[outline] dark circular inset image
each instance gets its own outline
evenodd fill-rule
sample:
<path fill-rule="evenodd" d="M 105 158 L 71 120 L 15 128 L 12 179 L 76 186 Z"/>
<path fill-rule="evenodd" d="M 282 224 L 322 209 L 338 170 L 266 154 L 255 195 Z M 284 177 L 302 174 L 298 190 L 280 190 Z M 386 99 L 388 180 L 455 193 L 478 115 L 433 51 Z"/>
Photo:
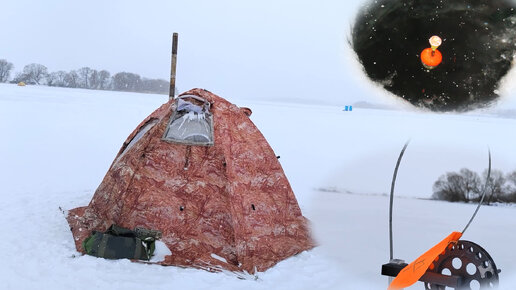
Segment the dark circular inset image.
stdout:
<path fill-rule="evenodd" d="M 378 0 L 365 5 L 357 15 L 352 31 L 351 40 L 352 46 L 368 77 L 389 91 L 416 106 L 436 111 L 465 111 L 489 105 L 498 98 L 497 89 L 501 79 L 509 71 L 516 52 L 516 1 L 508 0 L 457 0 L 453 1 L 439 0 L 416 1 L 412 0 Z M 434 44 L 430 44 L 432 38 Z"/>

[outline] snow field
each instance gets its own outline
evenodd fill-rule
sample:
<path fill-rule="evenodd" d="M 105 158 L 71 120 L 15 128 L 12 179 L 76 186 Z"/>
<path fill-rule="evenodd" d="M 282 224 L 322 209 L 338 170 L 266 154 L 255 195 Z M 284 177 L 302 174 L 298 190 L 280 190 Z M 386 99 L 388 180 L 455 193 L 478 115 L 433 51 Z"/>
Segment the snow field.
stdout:
<path fill-rule="evenodd" d="M 461 115 L 353 108 L 353 112 L 343 112 L 341 107 L 298 103 L 260 102 L 223 96 L 239 106 L 249 106 L 253 111 L 252 119 L 273 147 L 289 179 L 305 216 L 312 220 L 314 234 L 321 246 L 284 261 L 266 272 L 258 274 L 258 281 L 237 279 L 232 273 L 213 273 L 197 270 L 132 263 L 126 260 L 113 261 L 78 255 L 61 208 L 65 210 L 87 204 L 126 137 L 146 116 L 167 100 L 167 96 L 27 86 L 0 84 L 0 153 L 1 213 L 0 224 L 4 238 L 0 240 L 0 247 L 4 249 L 4 262 L 0 264 L 0 278 L 5 289 L 140 289 L 144 288 L 165 289 L 175 288 L 190 289 L 386 289 L 387 278 L 380 276 L 380 265 L 388 261 L 388 197 L 381 194 L 388 192 L 395 162 L 405 141 L 412 138 L 399 171 L 396 192 L 394 219 L 395 256 L 410 261 L 415 258 L 453 231 L 462 229 L 475 209 L 473 204 L 456 204 L 418 199 L 430 197 L 432 183 L 443 173 L 465 167 L 480 171 L 487 167 L 487 145 L 491 148 L 494 168 L 507 171 L 516 169 L 515 141 L 510 136 L 516 120 L 479 113 Z M 516 284 L 516 268 L 511 246 L 516 240 L 516 208 L 502 206 L 483 207 L 463 238 L 478 243 L 488 251 L 501 270 L 501 289 L 513 289 Z M 340 192 L 319 192 L 318 188 L 335 189 Z M 409 289 L 422 289 L 420 282 Z"/>

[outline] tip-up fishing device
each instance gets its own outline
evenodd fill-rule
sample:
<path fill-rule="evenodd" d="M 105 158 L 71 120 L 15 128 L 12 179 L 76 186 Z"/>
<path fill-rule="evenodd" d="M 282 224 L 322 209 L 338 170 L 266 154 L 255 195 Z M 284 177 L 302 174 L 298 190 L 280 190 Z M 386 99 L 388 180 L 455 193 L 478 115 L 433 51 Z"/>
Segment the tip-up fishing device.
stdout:
<path fill-rule="evenodd" d="M 489 254 L 480 246 L 473 242 L 460 239 L 475 217 L 484 200 L 490 180 L 491 168 L 491 155 L 489 150 L 489 164 L 487 176 L 483 189 L 481 199 L 468 223 L 461 232 L 453 232 L 411 263 L 407 264 L 402 260 L 393 258 L 392 215 L 394 189 L 396 177 L 401 160 L 409 142 L 407 142 L 400 153 L 394 171 L 390 194 L 389 228 L 390 242 L 390 262 L 382 266 L 382 275 L 394 277 L 388 288 L 390 290 L 400 289 L 410 286 L 418 281 L 424 282 L 425 289 L 445 289 L 449 287 L 456 289 L 494 289 L 498 284 L 500 271 Z"/>

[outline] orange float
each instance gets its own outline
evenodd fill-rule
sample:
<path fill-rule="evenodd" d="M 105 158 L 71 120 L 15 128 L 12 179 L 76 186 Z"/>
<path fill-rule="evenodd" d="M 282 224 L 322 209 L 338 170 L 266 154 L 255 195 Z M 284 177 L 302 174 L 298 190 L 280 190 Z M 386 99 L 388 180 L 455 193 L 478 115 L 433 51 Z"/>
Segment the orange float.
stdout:
<path fill-rule="evenodd" d="M 421 54 L 421 61 L 424 67 L 428 69 L 433 69 L 439 65 L 442 61 L 442 55 L 440 51 L 436 49 L 441 45 L 442 41 L 440 37 L 436 36 L 432 36 L 429 40 L 431 47 L 432 48 L 427 48 L 422 51 Z"/>

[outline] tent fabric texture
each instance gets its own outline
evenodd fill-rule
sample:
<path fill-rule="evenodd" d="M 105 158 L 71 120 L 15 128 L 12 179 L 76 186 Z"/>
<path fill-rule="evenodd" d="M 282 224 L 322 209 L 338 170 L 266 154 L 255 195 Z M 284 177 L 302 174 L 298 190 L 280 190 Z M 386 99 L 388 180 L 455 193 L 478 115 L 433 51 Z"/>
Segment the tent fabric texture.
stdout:
<path fill-rule="evenodd" d="M 113 224 L 128 228 L 142 227 L 162 231 L 162 240 L 172 252 L 159 264 L 192 267 L 215 271 L 222 270 L 255 272 L 264 271 L 284 259 L 314 247 L 307 220 L 302 214 L 292 189 L 274 152 L 264 137 L 250 119 L 251 109 L 241 108 L 206 90 L 193 89 L 164 104 L 144 120 L 130 135 L 124 143 L 88 206 L 75 208 L 68 212 L 67 219 L 73 235 L 77 250 L 83 253 L 82 242 L 94 231 L 103 232 Z M 174 142 L 166 138 L 171 130 L 183 130 L 196 120 L 205 125 L 190 128 L 206 131 L 198 136 L 187 137 L 191 142 Z M 199 139 L 203 145 L 194 145 Z"/>

